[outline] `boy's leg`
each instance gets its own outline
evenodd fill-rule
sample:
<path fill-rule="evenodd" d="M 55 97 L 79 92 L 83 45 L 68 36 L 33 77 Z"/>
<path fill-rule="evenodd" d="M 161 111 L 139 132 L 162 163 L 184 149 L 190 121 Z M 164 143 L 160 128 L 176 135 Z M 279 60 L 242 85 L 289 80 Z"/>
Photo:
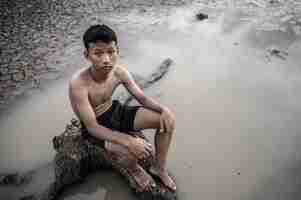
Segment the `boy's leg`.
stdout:
<path fill-rule="evenodd" d="M 169 149 L 173 133 L 173 131 L 171 132 L 160 132 L 160 114 L 142 107 L 140 108 L 139 108 L 136 114 L 134 122 L 134 129 L 136 130 L 149 129 L 156 129 L 155 139 L 156 157 L 156 161 L 155 166 L 152 166 L 151 171 L 154 174 L 160 177 L 163 183 L 168 187 L 173 190 L 176 190 L 176 186 L 174 182 L 168 174 L 167 172 L 166 165 L 168 150 Z"/>
<path fill-rule="evenodd" d="M 116 161 L 117 163 L 129 171 L 133 176 L 138 186 L 138 191 L 147 191 L 151 189 L 151 187 L 155 187 L 155 183 L 151 176 L 149 176 L 143 168 L 138 164 L 138 160 L 126 149 L 123 146 L 109 142 L 105 142 L 105 148 L 111 155 Z"/>

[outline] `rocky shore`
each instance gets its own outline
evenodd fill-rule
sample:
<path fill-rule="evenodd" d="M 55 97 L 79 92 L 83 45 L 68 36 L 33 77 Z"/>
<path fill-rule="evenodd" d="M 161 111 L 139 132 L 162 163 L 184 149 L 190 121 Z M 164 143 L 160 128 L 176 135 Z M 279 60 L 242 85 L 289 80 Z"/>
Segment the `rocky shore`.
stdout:
<path fill-rule="evenodd" d="M 99 1 L 69 0 L 64 0 L 60 1 L 54 0 L 32 0 L 26 1 L 16 0 L 12 1 L 6 0 L 0 1 L 0 68 L 0 109 L 9 104 L 18 96 L 30 89 L 37 88 L 46 81 L 53 80 L 60 78 L 66 71 L 68 64 L 63 61 L 63 57 L 71 55 L 66 55 L 66 49 L 72 44 L 81 42 L 81 37 L 84 28 L 94 23 L 101 23 L 104 15 L 111 12 L 126 12 L 134 7 L 141 8 L 147 8 L 155 6 L 171 6 L 182 5 L 186 2 L 180 0 L 170 1 L 157 0 L 151 1 L 111 1 L 107 0 Z"/>

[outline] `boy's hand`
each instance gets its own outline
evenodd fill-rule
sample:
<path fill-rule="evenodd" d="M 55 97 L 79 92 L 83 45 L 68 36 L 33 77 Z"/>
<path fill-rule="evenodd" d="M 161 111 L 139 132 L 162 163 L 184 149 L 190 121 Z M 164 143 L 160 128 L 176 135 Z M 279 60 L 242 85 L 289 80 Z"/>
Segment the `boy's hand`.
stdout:
<path fill-rule="evenodd" d="M 169 133 L 174 131 L 175 117 L 173 113 L 166 107 L 164 107 L 160 117 L 160 132 L 167 132 Z"/>
<path fill-rule="evenodd" d="M 146 141 L 143 139 L 135 137 L 131 137 L 129 142 L 128 146 L 127 146 L 131 154 L 132 153 L 136 158 L 140 159 L 144 159 L 148 157 L 152 153 L 152 149 L 151 144 Z"/>

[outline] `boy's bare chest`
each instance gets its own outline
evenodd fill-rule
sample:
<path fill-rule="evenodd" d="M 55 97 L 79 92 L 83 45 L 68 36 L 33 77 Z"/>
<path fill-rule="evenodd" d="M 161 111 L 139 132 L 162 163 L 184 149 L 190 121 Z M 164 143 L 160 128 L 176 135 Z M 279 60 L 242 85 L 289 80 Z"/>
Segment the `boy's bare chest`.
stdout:
<path fill-rule="evenodd" d="M 88 91 L 89 91 L 89 99 L 92 106 L 94 107 L 100 104 L 104 103 L 109 100 L 112 96 L 115 90 L 120 83 L 118 80 L 114 79 L 101 83 L 94 83 L 90 84 Z"/>

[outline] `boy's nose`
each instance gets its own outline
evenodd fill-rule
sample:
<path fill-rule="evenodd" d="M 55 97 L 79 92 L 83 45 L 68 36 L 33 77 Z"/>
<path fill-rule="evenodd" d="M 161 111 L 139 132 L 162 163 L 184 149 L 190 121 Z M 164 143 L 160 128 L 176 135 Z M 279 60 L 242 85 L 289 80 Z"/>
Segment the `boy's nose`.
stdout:
<path fill-rule="evenodd" d="M 104 64 L 109 64 L 110 62 L 110 58 L 108 54 L 104 54 L 102 58 L 103 65 Z"/>

